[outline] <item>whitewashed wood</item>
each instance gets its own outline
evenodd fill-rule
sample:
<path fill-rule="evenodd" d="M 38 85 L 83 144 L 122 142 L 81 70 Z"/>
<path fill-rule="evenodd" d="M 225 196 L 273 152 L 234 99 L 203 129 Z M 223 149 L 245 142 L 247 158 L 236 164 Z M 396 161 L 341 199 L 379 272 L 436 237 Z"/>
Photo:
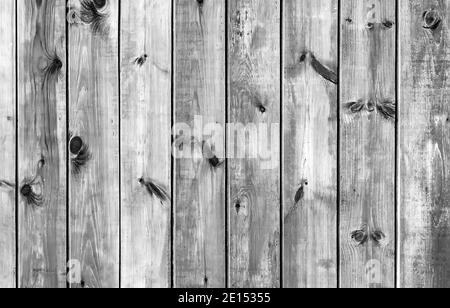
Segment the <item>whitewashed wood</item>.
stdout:
<path fill-rule="evenodd" d="M 229 0 L 228 4 L 229 42 L 229 84 L 228 121 L 232 123 L 251 124 L 266 124 L 266 135 L 261 135 L 246 141 L 233 143 L 230 139 L 227 140 L 229 156 L 229 235 L 230 240 L 229 253 L 229 283 L 231 287 L 280 287 L 280 205 L 280 130 L 281 96 L 280 92 L 281 68 L 280 64 L 281 54 L 281 33 L 280 29 L 281 17 L 280 0 Z M 240 158 L 235 155 L 235 147 L 241 150 L 246 147 L 256 149 L 258 157 L 254 158 Z M 272 144 L 271 153 L 261 153 L 262 147 Z M 272 138 L 270 130 L 273 123 L 278 129 Z M 235 133 L 229 130 L 228 137 Z"/>
<path fill-rule="evenodd" d="M 15 176 L 16 154 L 16 131 L 15 127 L 16 115 L 16 80 L 15 53 L 16 13 L 14 0 L 6 0 L 0 2 L 0 106 L 0 145 L 4 150 L 0 152 L 0 233 L 2 236 L 0 238 L 0 288 L 10 288 L 15 287 L 16 283 L 15 278 L 16 257 L 15 226 L 15 202 L 16 184 Z"/>
<path fill-rule="evenodd" d="M 394 287 L 395 245 L 395 121 L 395 111 L 390 113 L 393 118 L 386 118 L 375 106 L 390 100 L 395 105 L 396 47 L 396 6 L 393 0 L 341 0 L 341 42 L 340 101 L 341 107 L 340 122 L 340 248 L 340 267 L 341 287 L 363 288 L 368 287 Z M 372 238 L 381 232 L 383 236 L 377 242 Z M 373 106 L 367 102 L 374 101 Z M 357 108 L 358 104 L 362 109 Z"/>
<path fill-rule="evenodd" d="M 448 203 L 450 199 L 449 182 L 449 158 L 447 154 L 450 150 L 449 119 L 449 95 L 450 85 L 449 81 L 450 57 L 449 43 L 450 39 L 449 20 L 450 1 L 418 0 L 409 1 L 401 0 L 399 4 L 399 11 L 401 35 L 399 39 L 399 68 L 400 72 L 399 89 L 400 108 L 399 113 L 399 223 L 399 287 L 410 288 L 446 288 L 450 286 L 450 223 Z M 433 11 L 438 19 L 432 19 Z M 426 29 L 436 24 L 437 28 Z"/>
<path fill-rule="evenodd" d="M 80 136 L 88 146 L 92 157 L 77 175 L 73 174 L 74 169 L 71 165 L 69 206 L 70 214 L 69 220 L 70 230 L 70 259 L 79 261 L 81 265 L 81 283 L 72 283 L 70 287 L 99 288 L 119 288 L 119 211 L 120 196 L 119 191 L 119 115 L 118 22 L 119 0 L 107 0 L 100 12 L 105 14 L 103 31 L 95 32 L 90 24 L 82 23 L 78 16 L 69 27 L 69 115 L 70 121 L 69 129 L 73 136 Z M 69 5 L 71 13 L 79 14 L 80 0 L 72 0 Z"/>
<path fill-rule="evenodd" d="M 155 287 L 164 288 L 170 286 L 171 247 L 170 230 L 171 204 L 170 200 L 163 202 L 148 193 L 145 186 L 139 183 L 138 179 L 147 178 L 162 184 L 164 189 L 170 194 L 171 176 L 171 50 L 171 27 L 172 5 L 170 0 L 136 0 L 122 2 L 121 15 L 121 155 L 122 176 L 121 180 L 122 194 L 122 260 L 121 267 L 122 287 L 151 288 Z M 135 62 L 138 57 L 146 60 L 142 66 Z"/>
<path fill-rule="evenodd" d="M 285 0 L 284 5 L 284 77 L 283 122 L 283 205 L 284 209 L 283 260 L 284 286 L 288 288 L 335 288 L 337 284 L 337 202 L 337 84 L 325 79 L 315 70 L 312 62 L 314 57 L 332 71 L 337 73 L 338 35 L 338 0 Z M 295 196 L 300 190 L 303 197 L 297 202 Z"/>
<path fill-rule="evenodd" d="M 66 126 L 65 65 L 65 0 L 46 0 L 38 1 L 18 0 L 17 4 L 18 26 L 18 121 L 19 125 L 18 140 L 19 190 L 34 178 L 32 188 L 34 193 L 41 196 L 43 200 L 42 204 L 30 204 L 21 193 L 18 211 L 19 232 L 18 236 L 19 242 L 19 287 L 28 288 L 53 288 L 66 286 Z M 62 65 L 61 69 L 53 72 L 47 71 L 52 64 Z"/>

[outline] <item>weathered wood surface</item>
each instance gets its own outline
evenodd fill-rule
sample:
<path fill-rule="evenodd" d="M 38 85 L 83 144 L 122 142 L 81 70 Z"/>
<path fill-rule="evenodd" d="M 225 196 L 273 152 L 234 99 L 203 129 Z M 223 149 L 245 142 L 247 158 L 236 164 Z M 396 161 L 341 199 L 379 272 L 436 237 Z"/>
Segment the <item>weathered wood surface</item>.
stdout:
<path fill-rule="evenodd" d="M 119 0 L 100 1 L 84 0 L 72 0 L 69 4 L 69 123 L 70 136 L 79 138 L 69 140 L 70 161 L 69 206 L 70 214 L 69 221 L 70 259 L 81 263 L 81 280 L 72 282 L 71 287 L 93 288 L 98 287 L 110 288 L 119 286 L 119 225 L 120 218 L 119 203 L 120 199 L 119 190 L 119 115 L 118 22 Z"/>
<path fill-rule="evenodd" d="M 318 68 L 318 62 L 327 67 L 328 71 L 337 76 L 338 52 L 338 1 L 334 0 L 311 1 L 307 0 L 286 0 L 284 10 L 284 83 L 283 116 L 283 167 L 284 249 L 283 258 L 284 286 L 288 288 L 336 288 L 337 281 L 337 155 L 337 80 L 328 80 Z"/>
<path fill-rule="evenodd" d="M 16 13 L 15 0 L 6 0 L 0 2 L 0 107 L 0 145 L 3 151 L 0 151 L 0 260 L 0 288 L 11 288 L 16 286 L 16 277 L 15 273 L 16 263 L 15 220 L 16 180 L 15 181 L 16 147 L 16 74 L 15 57 Z"/>
<path fill-rule="evenodd" d="M 280 1 L 258 0 L 230 0 L 228 10 L 229 22 L 229 103 L 229 123 L 249 127 L 249 138 L 245 139 L 244 130 L 229 128 L 227 146 L 229 162 L 229 244 L 230 287 L 280 287 L 280 205 L 280 131 L 281 69 L 280 30 L 281 16 Z M 239 152 L 248 154 L 241 156 Z"/>
<path fill-rule="evenodd" d="M 18 0 L 17 4 L 18 32 L 18 165 L 18 176 L 20 195 L 18 210 L 19 272 L 19 287 L 28 288 L 47 288 L 64 287 L 66 283 L 66 167 L 66 94 L 65 75 L 63 69 L 65 65 L 65 0 L 46 0 L 38 1 Z"/>
<path fill-rule="evenodd" d="M 174 247 L 174 280 L 176 287 L 225 287 L 225 170 L 223 160 L 224 137 L 225 117 L 225 0 L 175 0 L 175 34 L 174 85 L 175 97 L 174 116 L 175 124 L 186 123 L 192 130 L 190 137 L 188 131 L 177 131 L 175 136 L 181 143 L 176 145 L 175 151 L 180 152 L 175 156 L 174 179 L 175 183 L 174 198 L 175 224 Z M 214 124 L 219 125 L 212 136 L 206 129 L 211 129 Z M 183 156 L 193 154 L 191 158 Z"/>
<path fill-rule="evenodd" d="M 430 0 L 422 1 L 400 1 L 399 11 L 401 35 L 399 39 L 400 61 L 399 98 L 400 99 L 399 118 L 399 232 L 399 286 L 410 288 L 450 288 L 450 221 L 449 202 L 450 198 L 449 181 L 449 156 L 450 146 L 449 123 L 450 84 L 448 80 L 450 69 L 450 48 L 449 16 L 450 0 L 438 1 Z"/>
<path fill-rule="evenodd" d="M 122 2 L 121 15 L 121 157 L 122 175 L 121 179 L 122 195 L 122 223 L 121 227 L 122 237 L 122 260 L 121 267 L 122 287 L 163 288 L 170 286 L 170 230 L 171 202 L 170 198 L 153 195 L 151 185 L 158 184 L 170 197 L 171 185 L 171 37 L 171 24 L 172 8 L 171 1 L 163 0 L 135 0 Z"/>
<path fill-rule="evenodd" d="M 396 53 L 395 42 L 396 30 L 396 8 L 395 1 L 385 0 L 342 0 L 341 5 L 341 22 L 340 117 L 341 121 L 340 142 L 340 265 L 341 287 L 394 287 L 395 274 L 394 270 L 395 260 L 395 115 Z"/>

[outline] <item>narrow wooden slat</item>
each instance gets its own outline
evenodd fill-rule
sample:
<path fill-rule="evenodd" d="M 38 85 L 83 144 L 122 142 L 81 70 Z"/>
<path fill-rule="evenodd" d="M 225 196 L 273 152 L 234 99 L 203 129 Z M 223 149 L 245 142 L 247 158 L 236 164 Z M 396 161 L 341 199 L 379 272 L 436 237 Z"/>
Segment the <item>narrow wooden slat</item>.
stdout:
<path fill-rule="evenodd" d="M 149 193 L 146 186 L 152 183 L 160 183 L 161 188 L 170 196 L 171 169 L 171 69 L 171 27 L 172 5 L 170 0 L 135 0 L 122 2 L 121 17 L 121 158 L 122 176 L 121 180 L 122 194 L 122 260 L 121 267 L 122 287 L 140 287 L 144 288 L 161 287 L 168 287 L 170 283 L 170 228 L 171 206 L 170 198 L 159 198 Z"/>
<path fill-rule="evenodd" d="M 225 168 L 221 161 L 208 160 L 215 157 L 219 160 L 223 160 L 224 139 L 219 137 L 224 135 L 225 107 L 225 0 L 175 0 L 175 85 L 175 124 L 179 126 L 183 123 L 193 131 L 185 130 L 181 133 L 178 129 L 176 137 L 183 143 L 177 146 L 177 154 L 175 158 L 175 191 L 174 195 L 175 213 L 175 236 L 174 241 L 175 287 L 225 287 Z M 218 124 L 216 143 L 208 139 L 208 131 L 203 135 L 202 130 L 213 124 Z M 206 141 L 205 153 L 201 154 L 203 141 Z M 191 152 L 194 147 L 193 155 L 188 156 Z"/>
<path fill-rule="evenodd" d="M 281 55 L 280 0 L 230 0 L 228 10 L 229 22 L 229 122 L 234 125 L 228 132 L 229 181 L 230 253 L 230 287 L 280 287 L 280 131 L 280 65 Z M 244 126 L 248 129 L 249 137 L 245 138 Z"/>
<path fill-rule="evenodd" d="M 337 284 L 337 241 L 336 226 L 337 209 L 336 205 L 337 189 L 337 79 L 328 80 L 322 71 L 317 69 L 318 62 L 324 65 L 329 72 L 337 76 L 338 22 L 338 0 L 286 0 L 284 12 L 284 51 L 283 148 L 283 161 L 284 251 L 283 256 L 284 286 L 290 288 L 335 288 Z"/>
<path fill-rule="evenodd" d="M 16 21 L 15 0 L 6 0 L 0 2 L 0 94 L 0 145 L 4 150 L 0 152 L 0 264 L 0 288 L 11 288 L 16 286 L 15 277 L 16 258 L 15 233 L 15 195 L 16 191 L 15 176 L 16 154 L 16 131 L 15 127 L 16 113 L 16 84 L 15 49 Z"/>
<path fill-rule="evenodd" d="M 69 223 L 70 227 L 70 259 L 81 264 L 81 281 L 72 281 L 72 287 L 101 288 L 114 288 L 119 286 L 119 164 L 119 121 L 118 30 L 118 22 L 119 0 L 100 1 L 84 0 L 72 0 L 70 6 L 68 15 L 69 25 L 69 114 L 70 122 L 69 128 L 72 138 L 69 143 L 70 159 L 69 207 L 70 211 Z"/>
<path fill-rule="evenodd" d="M 65 30 L 65 0 L 46 0 L 38 1 L 18 0 L 17 4 L 18 24 L 18 96 L 19 108 L 18 113 L 19 129 L 18 133 L 19 147 L 18 157 L 20 194 L 19 210 L 19 287 L 30 288 L 53 288 L 66 286 L 66 130 L 66 117 L 65 50 L 66 45 Z"/>
<path fill-rule="evenodd" d="M 387 0 L 341 0 L 341 44 L 340 101 L 341 105 L 340 184 L 340 240 L 341 252 L 340 259 L 341 287 L 394 287 L 395 241 L 395 106 L 395 67 L 396 51 L 395 46 L 396 8 L 395 1 Z"/>
<path fill-rule="evenodd" d="M 449 180 L 449 166 L 450 136 L 449 132 L 450 114 L 450 84 L 449 80 L 450 64 L 450 51 L 449 47 L 450 35 L 450 1 L 418 0 L 409 1 L 403 0 L 399 2 L 400 32 L 399 43 L 400 67 L 399 152 L 400 156 L 399 173 L 399 223 L 400 240 L 399 263 L 399 286 L 409 288 L 450 288 L 450 213 L 448 203 L 450 199 Z"/>

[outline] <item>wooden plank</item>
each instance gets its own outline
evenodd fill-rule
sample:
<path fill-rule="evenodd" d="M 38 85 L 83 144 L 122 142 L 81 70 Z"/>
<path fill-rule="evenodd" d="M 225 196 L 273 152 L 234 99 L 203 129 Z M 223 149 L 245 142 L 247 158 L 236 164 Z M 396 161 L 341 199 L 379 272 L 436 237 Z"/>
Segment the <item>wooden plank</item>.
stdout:
<path fill-rule="evenodd" d="M 337 79 L 328 80 L 324 72 L 318 69 L 320 64 L 326 66 L 328 73 L 336 76 L 337 68 L 338 32 L 338 0 L 311 1 L 307 0 L 286 0 L 284 10 L 284 77 L 283 122 L 283 167 L 284 247 L 283 260 L 284 286 L 290 288 L 337 288 L 337 237 L 336 232 L 337 202 Z"/>
<path fill-rule="evenodd" d="M 104 1 L 80 0 L 73 0 L 70 4 L 68 16 L 69 22 L 69 101 L 70 133 L 72 137 L 69 142 L 70 158 L 69 208 L 70 212 L 70 258 L 81 265 L 81 279 L 72 283 L 71 287 L 100 288 L 119 288 L 119 180 L 119 123 L 118 28 L 119 0 Z"/>
<path fill-rule="evenodd" d="M 170 197 L 171 169 L 171 46 L 171 27 L 172 5 L 170 0 L 136 0 L 123 2 L 121 12 L 121 142 L 122 190 L 122 262 L 121 267 L 122 287 L 162 288 L 170 286 L 170 230 L 171 202 L 168 197 L 160 199 L 151 193 L 151 183 L 162 183 L 161 187 Z M 150 184 L 150 192 L 146 189 Z"/>
<path fill-rule="evenodd" d="M 7 0 L 0 3 L 0 91 L 1 94 L 0 99 L 0 145 L 5 151 L 0 151 L 0 234 L 3 234 L 0 238 L 0 288 L 12 288 L 16 286 L 15 276 L 16 260 L 15 223 L 15 195 L 16 191 L 15 176 L 16 154 L 16 131 L 15 127 L 16 121 L 16 72 L 15 59 L 16 9 L 14 0 Z"/>
<path fill-rule="evenodd" d="M 341 5 L 341 66 L 340 101 L 341 105 L 340 184 L 340 259 L 341 287 L 394 287 L 395 241 L 395 100 L 396 19 L 396 1 L 384 0 L 342 0 Z"/>
<path fill-rule="evenodd" d="M 450 19 L 450 1 L 446 0 L 441 1 L 429 0 L 421 1 L 400 1 L 399 9 L 401 36 L 399 40 L 400 69 L 399 150 L 400 157 L 399 172 L 399 238 L 400 242 L 399 261 L 399 286 L 407 288 L 450 288 L 450 213 L 448 203 L 450 199 L 448 166 L 450 161 L 447 154 L 450 150 L 449 119 L 450 108 L 449 104 L 450 82 L 448 81 L 450 65 L 450 51 L 448 47 Z"/>
<path fill-rule="evenodd" d="M 281 38 L 280 23 L 281 16 L 280 1 L 264 0 L 230 0 L 228 9 L 229 23 L 229 122 L 237 126 L 229 128 L 227 143 L 229 163 L 230 269 L 230 287 L 280 287 L 280 281 L 280 141 L 280 78 Z M 249 129 L 250 137 L 246 140 L 244 129 L 239 129 L 239 123 Z M 252 126 L 259 131 L 257 135 L 252 132 Z"/>
<path fill-rule="evenodd" d="M 18 156 L 20 195 L 18 212 L 19 222 L 19 287 L 28 288 L 53 288 L 66 286 L 66 131 L 66 111 L 65 56 L 66 52 L 65 21 L 65 0 L 47 0 L 37 1 L 19 0 L 17 4 L 18 24 L 18 99 L 19 106 L 18 115 L 19 126 L 18 130 L 19 150 Z"/>
<path fill-rule="evenodd" d="M 174 263 L 175 287 L 225 287 L 225 165 L 220 163 L 224 155 L 223 151 L 224 145 L 225 101 L 225 0 L 175 0 L 175 79 L 175 124 L 179 125 L 183 123 L 189 127 L 182 132 L 176 131 L 176 136 L 181 142 L 177 147 L 175 159 L 175 188 L 174 199 L 175 214 Z M 216 123 L 220 127 L 216 132 L 216 140 L 208 139 L 209 133 L 202 130 Z M 206 146 L 213 155 L 202 155 L 202 142 L 206 140 Z M 190 155 L 191 147 L 195 148 L 194 155 Z M 216 150 L 211 152 L 215 146 Z"/>

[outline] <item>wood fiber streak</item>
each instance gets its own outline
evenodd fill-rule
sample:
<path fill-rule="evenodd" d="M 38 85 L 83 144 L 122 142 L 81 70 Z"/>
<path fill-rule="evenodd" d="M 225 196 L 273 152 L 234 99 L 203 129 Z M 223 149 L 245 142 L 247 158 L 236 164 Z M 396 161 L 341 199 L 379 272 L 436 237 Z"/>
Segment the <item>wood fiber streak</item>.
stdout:
<path fill-rule="evenodd" d="M 72 136 L 79 136 L 87 147 L 84 151 L 89 154 L 79 158 L 86 162 L 78 169 L 72 159 L 79 157 L 71 154 L 69 191 L 70 259 L 80 263 L 81 269 L 80 281 L 73 280 L 70 287 L 95 288 L 119 288 L 119 180 L 119 131 L 118 20 L 119 0 L 106 0 L 103 7 L 97 9 L 103 18 L 93 20 L 83 15 L 81 3 L 88 3 L 93 0 L 72 0 L 69 4 L 69 88 L 69 112 L 70 118 L 69 129 Z"/>
<path fill-rule="evenodd" d="M 229 276 L 230 286 L 234 288 L 253 287 L 280 287 L 280 281 L 280 170 L 280 78 L 281 44 L 280 21 L 280 1 L 258 0 L 228 0 L 228 11 L 229 21 L 229 56 L 228 61 L 229 85 L 228 120 L 234 127 L 229 128 L 227 144 L 229 163 L 229 238 Z"/>
<path fill-rule="evenodd" d="M 387 0 L 341 0 L 341 27 L 340 116 L 340 200 L 340 264 L 341 286 L 359 288 L 394 287 L 395 248 L 395 124 L 396 72 L 395 68 L 396 52 L 396 8 L 395 1 Z"/>
<path fill-rule="evenodd" d="M 171 126 L 171 23 L 172 5 L 170 0 L 135 0 L 122 2 L 121 17 L 121 158 L 122 176 L 121 180 L 122 194 L 122 262 L 121 266 L 122 288 L 168 288 L 170 283 L 170 228 L 171 206 L 170 200 L 163 201 L 149 194 L 145 186 L 140 183 L 139 179 L 157 182 L 170 194 L 171 172 Z"/>
<path fill-rule="evenodd" d="M 284 286 L 288 288 L 337 288 L 337 236 L 336 232 L 337 206 L 337 85 L 320 75 L 314 67 L 314 58 L 330 71 L 337 73 L 338 29 L 338 1 L 322 0 L 317 1 L 301 0 L 286 0 L 284 10 L 284 69 L 283 130 L 283 165 L 284 249 L 283 258 Z"/>
<path fill-rule="evenodd" d="M 450 288 L 450 190 L 449 186 L 450 142 L 449 126 L 450 122 L 450 84 L 449 80 L 450 74 L 450 1 L 446 0 L 405 1 L 401 0 L 399 4 L 400 27 L 399 48 L 400 91 L 399 130 L 399 207 L 399 287 L 408 288 Z M 427 19 L 433 16 L 439 17 Z"/>
<path fill-rule="evenodd" d="M 175 63 L 174 82 L 175 96 L 174 117 L 176 125 L 185 126 L 183 132 L 176 128 L 175 136 L 178 141 L 174 150 L 176 154 L 174 172 L 175 191 L 174 195 L 175 223 L 174 253 L 175 259 L 174 278 L 176 287 L 225 287 L 225 165 L 221 162 L 224 158 L 225 90 L 225 0 L 175 0 Z M 205 146 L 202 151 L 203 142 Z"/>

